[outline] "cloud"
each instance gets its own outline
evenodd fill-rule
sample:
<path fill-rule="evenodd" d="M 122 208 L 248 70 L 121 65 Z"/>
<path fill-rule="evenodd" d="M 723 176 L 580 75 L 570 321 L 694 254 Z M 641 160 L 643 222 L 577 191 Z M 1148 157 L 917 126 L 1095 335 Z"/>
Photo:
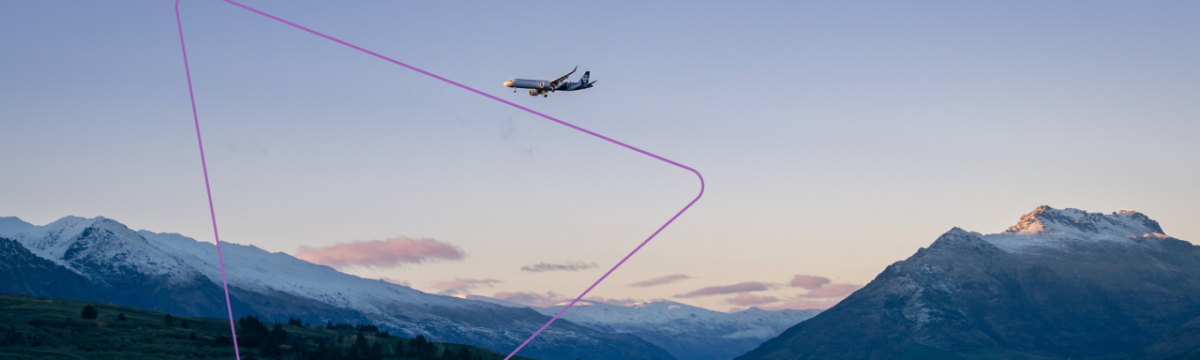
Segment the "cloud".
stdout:
<path fill-rule="evenodd" d="M 661 277 L 657 277 L 649 280 L 641 281 L 629 284 L 627 286 L 634 287 L 648 287 L 673 283 L 683 280 L 693 278 L 689 276 L 682 274 L 675 274 Z"/>
<path fill-rule="evenodd" d="M 704 296 L 727 294 L 747 292 L 771 290 L 779 286 L 775 284 L 756 282 L 744 282 L 738 284 L 722 286 L 717 286 L 707 287 L 684 294 L 675 295 L 675 297 L 682 298 L 688 298 Z"/>
<path fill-rule="evenodd" d="M 622 306 L 628 306 L 637 303 L 645 302 L 638 299 L 627 298 L 623 299 L 605 298 L 597 296 L 592 296 L 582 299 L 589 301 L 603 303 L 611 305 Z"/>
<path fill-rule="evenodd" d="M 842 299 L 814 299 L 796 298 L 794 299 L 790 299 L 778 304 L 764 306 L 760 307 L 761 309 L 773 311 L 785 309 L 794 309 L 798 310 L 813 309 L 827 309 L 839 303 Z"/>
<path fill-rule="evenodd" d="M 411 287 L 411 283 L 407 281 L 405 281 L 393 279 L 386 277 L 381 277 L 380 280 L 390 283 L 407 287 Z"/>
<path fill-rule="evenodd" d="M 799 296 L 803 298 L 844 298 L 862 287 L 862 285 L 848 284 L 841 283 L 843 284 L 832 284 L 817 288 L 800 295 Z"/>
<path fill-rule="evenodd" d="M 828 284 L 832 281 L 826 277 L 803 275 L 795 275 L 793 279 L 787 284 L 792 287 L 798 287 L 811 290 Z"/>
<path fill-rule="evenodd" d="M 564 301 L 569 301 L 573 299 L 566 298 L 551 291 L 544 294 L 529 292 L 498 292 L 491 297 L 497 299 L 530 306 L 546 307 L 551 306 Z"/>
<path fill-rule="evenodd" d="M 575 271 L 584 270 L 597 267 L 597 263 L 586 263 L 575 261 L 571 261 L 560 264 L 540 263 L 535 265 L 525 266 L 521 268 L 522 271 L 537 272 L 564 271 Z"/>
<path fill-rule="evenodd" d="M 474 289 L 482 285 L 490 287 L 494 284 L 501 283 L 501 280 L 491 279 L 467 279 L 457 278 L 453 280 L 437 282 L 433 286 L 434 288 L 442 290 L 440 294 L 448 295 L 468 293 L 468 290 Z"/>
<path fill-rule="evenodd" d="M 742 306 L 754 306 L 778 302 L 779 298 L 772 296 L 757 296 L 747 293 L 742 293 L 732 298 L 726 299 L 725 302 L 731 304 Z"/>
<path fill-rule="evenodd" d="M 317 264 L 327 265 L 336 268 L 356 266 L 377 267 L 394 267 L 406 264 L 418 264 L 430 260 L 442 259 L 447 260 L 458 260 L 464 257 L 463 252 L 455 246 L 432 239 L 419 239 L 415 240 L 403 236 L 392 239 L 337 244 L 322 248 L 313 248 L 301 245 L 294 257 Z"/>

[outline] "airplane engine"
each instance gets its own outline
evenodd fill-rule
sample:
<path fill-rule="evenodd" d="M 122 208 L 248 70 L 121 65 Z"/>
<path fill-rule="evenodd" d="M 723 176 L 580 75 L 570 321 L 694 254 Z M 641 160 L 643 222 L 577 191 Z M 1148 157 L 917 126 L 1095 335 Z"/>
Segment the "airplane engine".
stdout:
<path fill-rule="evenodd" d="M 539 91 L 537 90 L 529 90 L 530 97 L 531 96 L 535 96 L 539 95 Z"/>

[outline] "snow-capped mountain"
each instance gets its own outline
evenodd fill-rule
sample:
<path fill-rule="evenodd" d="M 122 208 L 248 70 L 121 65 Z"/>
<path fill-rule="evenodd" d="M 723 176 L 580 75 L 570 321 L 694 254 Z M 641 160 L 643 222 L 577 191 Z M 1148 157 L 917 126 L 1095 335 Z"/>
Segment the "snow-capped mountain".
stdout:
<path fill-rule="evenodd" d="M 580 301 L 560 318 L 605 332 L 633 334 L 664 349 L 681 360 L 696 360 L 731 359 L 756 347 L 787 329 L 820 313 L 818 309 L 766 311 L 756 307 L 733 313 L 718 312 L 668 300 L 660 300 L 621 306 L 591 301 Z M 484 296 L 464 294 L 457 297 L 517 308 L 529 308 L 552 317 L 564 308 L 570 301 L 547 307 L 535 307 Z"/>
<path fill-rule="evenodd" d="M 425 293 L 403 286 L 341 273 L 329 267 L 306 262 L 283 253 L 270 253 L 255 247 L 223 242 L 221 248 L 235 316 L 254 314 L 270 319 L 298 316 L 312 322 L 371 322 L 404 336 L 423 334 L 438 340 L 471 344 L 502 351 L 511 350 L 550 318 L 530 309 L 514 308 Z M 77 274 L 102 290 L 104 298 L 98 300 L 191 316 L 225 316 L 225 306 L 215 245 L 174 234 L 134 231 L 111 219 L 67 217 L 43 226 L 26 226 L 19 220 L 0 221 L 0 229 L 37 256 Z M 522 355 L 544 359 L 607 358 L 674 359 L 665 351 L 633 335 L 605 333 L 566 321 L 554 324 L 522 350 Z"/>
<path fill-rule="evenodd" d="M 1200 315 L 1200 247 L 1166 235 L 1158 223 L 1142 214 L 1128 211 L 1104 214 L 1042 206 L 1021 217 L 1020 222 L 1003 233 L 984 235 L 955 228 L 940 236 L 933 244 L 905 260 L 892 264 L 870 283 L 829 310 L 791 328 L 737 360 L 912 358 L 1064 359 L 1109 356 L 1134 351 L 1167 334 Z"/>
<path fill-rule="evenodd" d="M 718 312 L 668 300 L 636 303 L 628 306 L 618 306 L 598 302 L 580 301 L 564 314 L 562 318 L 606 332 L 627 333 L 635 335 L 667 350 L 681 360 L 721 360 L 730 359 L 756 347 L 765 341 L 778 335 L 788 328 L 815 316 L 821 311 L 813 309 L 769 311 L 753 308 L 733 313 Z M 544 314 L 552 316 L 564 309 L 566 302 L 556 306 L 534 309 Z"/>

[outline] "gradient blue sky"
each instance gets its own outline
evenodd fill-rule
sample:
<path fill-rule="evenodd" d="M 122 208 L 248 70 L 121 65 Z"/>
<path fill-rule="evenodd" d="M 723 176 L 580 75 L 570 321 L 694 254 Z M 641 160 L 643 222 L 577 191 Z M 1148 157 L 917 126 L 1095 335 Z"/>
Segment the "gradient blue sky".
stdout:
<path fill-rule="evenodd" d="M 864 284 L 891 262 L 902 260 L 953 226 L 986 233 L 1000 232 L 1040 204 L 1105 213 L 1130 208 L 1158 220 L 1169 235 L 1188 240 L 1200 239 L 1200 100 L 1200 4 L 1193 2 L 659 2 L 553 2 L 250 1 L 246 4 L 694 167 L 709 180 L 706 197 L 593 293 L 604 297 L 650 299 L 749 281 L 784 283 L 798 273 L 829 277 L 836 283 Z M 474 293 L 491 296 L 495 291 L 577 294 L 692 198 L 699 187 L 692 174 L 218 1 L 183 0 L 183 19 L 222 239 L 277 251 L 397 237 L 433 238 L 462 248 L 465 259 L 388 268 L 348 269 L 358 275 L 406 280 L 420 290 L 454 278 L 502 280 Z M 42 225 L 66 215 L 111 217 L 136 229 L 173 232 L 213 240 L 171 1 L 80 2 L 0 2 L 0 195 L 0 213 Z M 599 81 L 593 90 L 533 98 L 501 87 L 507 78 L 553 78 L 577 65 Z M 601 268 L 575 272 L 528 273 L 520 266 L 564 261 L 596 262 Z M 630 288 L 627 283 L 673 274 L 695 277 L 672 285 Z M 688 303 L 725 311 L 727 295 L 684 299 Z M 754 294 L 790 297 L 801 291 L 786 287 Z"/>

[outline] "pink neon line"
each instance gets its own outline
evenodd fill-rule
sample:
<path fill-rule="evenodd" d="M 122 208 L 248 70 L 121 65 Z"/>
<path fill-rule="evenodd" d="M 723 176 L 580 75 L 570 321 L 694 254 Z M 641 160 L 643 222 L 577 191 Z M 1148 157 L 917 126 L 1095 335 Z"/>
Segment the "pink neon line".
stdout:
<path fill-rule="evenodd" d="M 505 100 L 431 73 L 371 51 L 321 33 L 250 7 L 230 0 L 223 1 L 324 38 L 420 73 L 530 113 L 629 149 L 687 170 L 695 174 L 699 179 L 701 187 L 698 195 L 619 262 L 571 302 L 508 355 L 504 360 L 508 360 L 530 342 L 606 278 L 693 205 L 702 197 L 705 187 L 702 175 L 694 169 L 673 161 L 613 139 Z"/>
<path fill-rule="evenodd" d="M 240 353 L 238 349 L 236 332 L 233 317 L 220 243 L 214 207 L 207 172 L 206 163 L 200 129 L 198 121 L 198 112 L 195 104 L 193 87 L 190 77 L 190 70 L 185 46 L 181 21 L 179 13 L 179 0 L 175 1 L 175 11 L 177 19 L 177 24 L 179 32 L 184 63 L 194 121 L 201 159 L 212 223 L 216 242 L 216 246 L 227 307 L 236 359 L 240 360 Z"/>

